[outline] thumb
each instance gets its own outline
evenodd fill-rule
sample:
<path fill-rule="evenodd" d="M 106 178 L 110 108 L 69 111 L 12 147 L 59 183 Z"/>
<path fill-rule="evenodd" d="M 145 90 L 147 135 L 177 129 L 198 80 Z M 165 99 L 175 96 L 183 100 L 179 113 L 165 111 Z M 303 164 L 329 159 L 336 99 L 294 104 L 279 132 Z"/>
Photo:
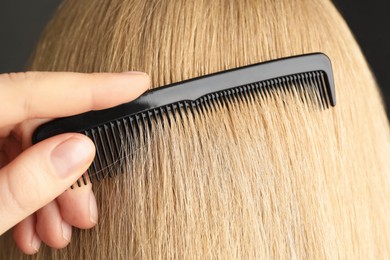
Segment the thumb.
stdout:
<path fill-rule="evenodd" d="M 92 161 L 95 153 L 95 147 L 91 140 L 87 137 L 80 134 L 71 133 L 56 136 L 41 142 L 31 147 L 18 156 L 16 159 L 0 170 L 0 235 L 19 222 L 57 197 L 73 184 L 87 169 Z"/>

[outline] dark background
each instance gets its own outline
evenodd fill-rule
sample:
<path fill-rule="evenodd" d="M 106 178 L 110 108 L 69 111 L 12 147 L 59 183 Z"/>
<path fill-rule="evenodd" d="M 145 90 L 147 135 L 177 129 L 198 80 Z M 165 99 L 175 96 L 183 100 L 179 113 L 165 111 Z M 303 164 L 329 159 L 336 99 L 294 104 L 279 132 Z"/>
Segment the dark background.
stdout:
<path fill-rule="evenodd" d="M 45 25 L 50 18 L 57 6 L 60 4 L 61 0 L 0 0 L 0 73 L 20 71 L 24 70 L 27 61 Z M 390 17 L 387 6 L 389 1 L 383 0 L 368 1 L 366 0 L 334 0 L 334 2 L 345 18 L 356 37 L 381 87 L 384 98 L 387 104 L 387 111 L 390 112 L 390 72 L 388 64 L 390 59 Z"/>

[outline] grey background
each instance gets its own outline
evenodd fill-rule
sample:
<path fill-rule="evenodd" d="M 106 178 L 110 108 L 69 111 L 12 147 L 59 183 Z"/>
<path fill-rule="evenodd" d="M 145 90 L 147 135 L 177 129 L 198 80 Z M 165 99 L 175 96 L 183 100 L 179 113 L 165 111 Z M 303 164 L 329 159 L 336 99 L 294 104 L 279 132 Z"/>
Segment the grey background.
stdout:
<path fill-rule="evenodd" d="M 26 64 L 43 29 L 61 0 L 0 0 L 0 73 L 20 71 L 24 70 Z M 388 3 L 386 0 L 376 0 L 372 1 L 362 0 L 334 0 L 334 2 L 345 18 L 355 35 L 381 87 L 384 98 L 387 104 L 387 111 L 390 112 L 390 73 L 388 64 L 390 57 L 390 18 L 387 7 Z"/>

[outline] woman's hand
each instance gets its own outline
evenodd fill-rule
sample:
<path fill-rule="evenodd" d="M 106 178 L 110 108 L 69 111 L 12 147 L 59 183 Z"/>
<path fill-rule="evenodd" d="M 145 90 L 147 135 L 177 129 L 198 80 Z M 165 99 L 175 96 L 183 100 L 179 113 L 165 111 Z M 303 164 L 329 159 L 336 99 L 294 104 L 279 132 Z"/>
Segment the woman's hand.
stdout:
<path fill-rule="evenodd" d="M 95 153 L 95 148 L 90 139 L 83 135 L 75 133 L 64 134 L 53 137 L 31 146 L 31 136 L 36 127 L 49 119 L 73 115 L 88 111 L 107 108 L 131 101 L 144 92 L 149 86 L 149 78 L 146 74 L 137 72 L 92 74 L 45 72 L 26 72 L 28 73 L 0 74 L 0 235 L 15 225 L 13 232 L 13 236 L 19 248 L 26 254 L 32 254 L 38 251 L 41 241 L 54 248 L 63 248 L 69 243 L 73 226 L 80 228 L 92 228 L 97 222 L 97 210 L 96 203 L 90 184 L 73 190 L 67 190 L 87 169 L 92 161 Z"/>

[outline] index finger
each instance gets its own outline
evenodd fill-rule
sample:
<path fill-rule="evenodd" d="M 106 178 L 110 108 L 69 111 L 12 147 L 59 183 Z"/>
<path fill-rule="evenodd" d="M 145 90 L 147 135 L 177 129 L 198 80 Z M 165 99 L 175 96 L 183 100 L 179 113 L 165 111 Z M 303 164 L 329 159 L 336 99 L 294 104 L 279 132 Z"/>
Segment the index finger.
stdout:
<path fill-rule="evenodd" d="M 132 101 L 149 88 L 150 82 L 148 75 L 140 72 L 114 73 L 89 73 L 57 72 L 25 72 L 27 73 L 0 74 L 0 127 L 19 123 L 27 119 L 38 118 L 55 118 L 73 115 L 93 110 L 98 110 L 107 108 L 124 103 Z"/>

